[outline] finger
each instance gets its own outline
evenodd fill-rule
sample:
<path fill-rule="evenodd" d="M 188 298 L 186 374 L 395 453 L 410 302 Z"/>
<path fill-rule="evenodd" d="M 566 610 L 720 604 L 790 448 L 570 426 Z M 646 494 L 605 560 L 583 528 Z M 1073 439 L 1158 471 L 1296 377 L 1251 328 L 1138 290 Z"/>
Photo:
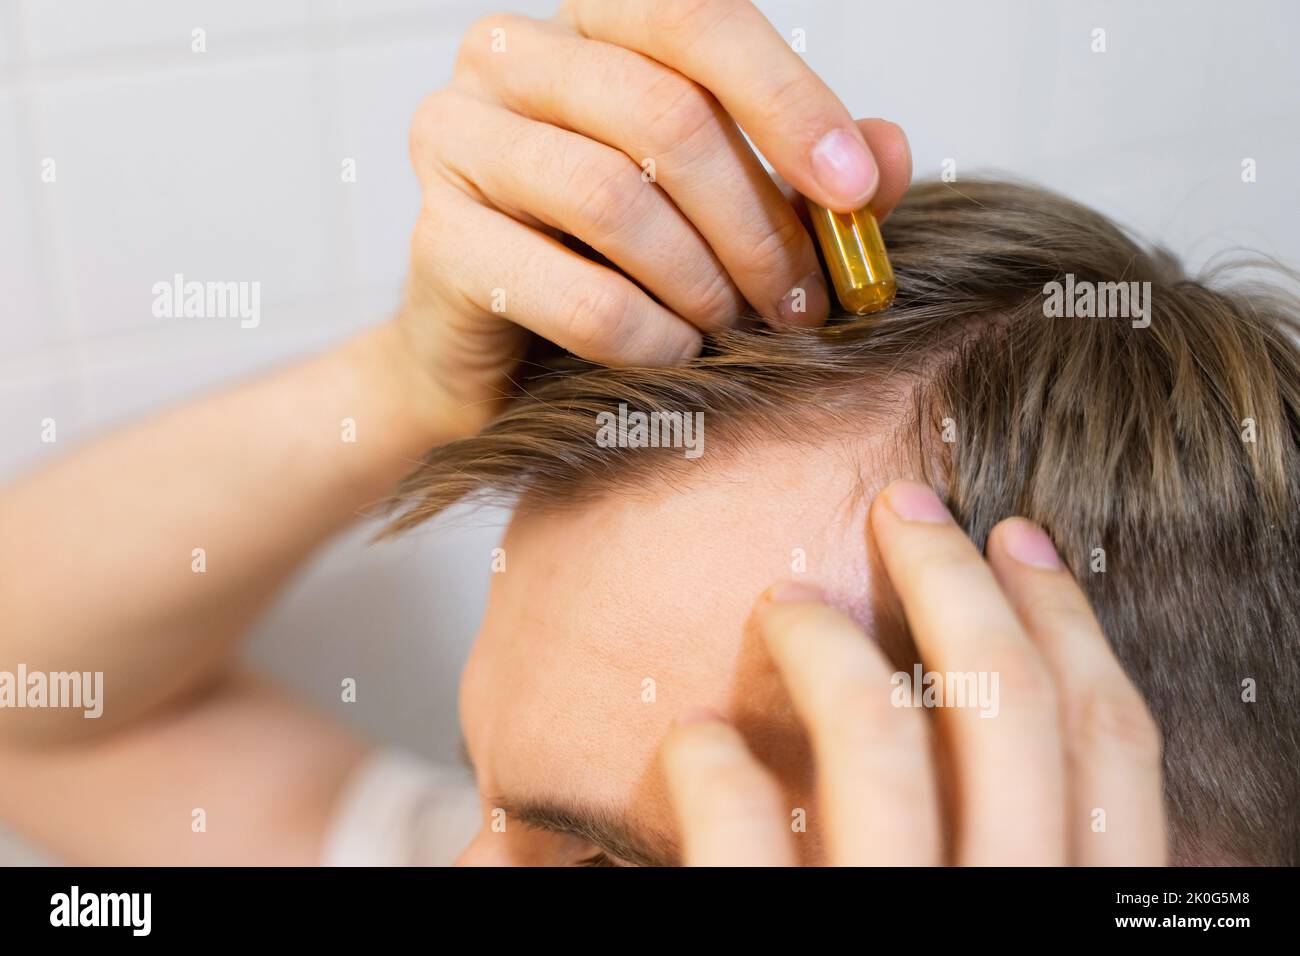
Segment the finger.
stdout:
<path fill-rule="evenodd" d="M 936 865 L 942 862 L 938 802 L 925 716 L 918 709 L 895 705 L 891 665 L 882 653 L 845 614 L 824 604 L 815 589 L 786 583 L 770 590 L 756 607 L 755 619 L 812 740 L 817 769 L 818 802 L 824 816 L 830 861 L 837 865 Z"/>
<path fill-rule="evenodd" d="M 954 768 L 957 815 L 957 863 L 970 865 L 1059 864 L 1066 861 L 1064 830 L 1065 783 L 1055 693 L 1049 673 L 977 549 L 927 486 L 898 480 L 881 493 L 870 506 L 870 525 L 883 565 L 900 600 L 927 674 L 940 682 L 936 717 Z"/>
<path fill-rule="evenodd" d="M 1053 673 L 1060 694 L 1069 791 L 1068 831 L 1072 861 L 1078 865 L 1141 866 L 1163 865 L 1166 859 L 1160 733 L 1141 697 L 1116 658 L 1078 584 L 1060 560 L 1050 538 L 1034 523 L 1015 517 L 995 526 L 988 543 L 989 561 L 1003 589 Z"/>
<path fill-rule="evenodd" d="M 545 224 L 582 240 L 636 279 L 670 309 L 702 330 L 731 325 L 746 310 L 744 299 L 709 246 L 682 213 L 653 182 L 644 180 L 642 169 L 621 152 L 574 133 L 513 114 L 501 108 L 475 103 L 472 112 L 457 110 L 465 121 L 455 124 L 460 133 L 447 139 L 442 160 L 507 213 L 523 212 Z"/>
<path fill-rule="evenodd" d="M 864 119 L 856 122 L 881 167 L 888 172 L 882 176 L 882 184 L 869 206 L 878 221 L 883 221 L 897 205 L 910 186 L 912 165 L 910 146 L 904 133 L 898 125 L 884 119 Z M 806 205 L 797 190 L 776 173 L 773 178 L 788 203 L 794 208 L 806 230 L 811 234 L 813 229 Z"/>
<path fill-rule="evenodd" d="M 563 8 L 571 24 L 583 35 L 642 52 L 706 87 L 749 135 L 770 163 L 805 196 L 836 211 L 849 212 L 867 204 L 877 189 L 880 171 L 862 136 L 843 104 L 748 0 L 622 0 L 617 4 L 600 0 L 569 0 Z"/>
<path fill-rule="evenodd" d="M 568 250 L 558 242 L 445 186 L 448 195 L 439 199 L 442 220 L 416 232 L 412 254 L 443 262 L 437 271 L 455 285 L 442 291 L 445 297 L 464 303 L 469 319 L 482 324 L 483 335 L 503 319 L 511 321 L 590 361 L 613 366 L 678 364 L 698 354 L 702 341 L 698 331 L 657 303 L 631 281 Z M 476 356 L 464 356 L 466 363 L 481 360 Z"/>
<path fill-rule="evenodd" d="M 624 153 L 658 184 L 701 234 L 755 311 L 769 320 L 812 326 L 825 321 L 830 302 L 811 238 L 731 118 L 705 89 L 674 71 L 638 53 L 523 18 L 508 18 L 511 45 L 507 56 L 490 54 L 488 44 L 475 42 L 462 54 L 469 70 L 475 71 L 508 108 L 545 123 L 569 129 Z"/>
<path fill-rule="evenodd" d="M 878 221 L 883 221 L 901 200 L 910 185 L 912 173 L 912 161 L 909 142 L 901 127 L 887 120 L 872 118 L 857 121 L 857 125 L 873 154 L 881 170 L 881 184 L 870 204 L 871 209 Z"/>
<path fill-rule="evenodd" d="M 792 866 L 795 859 L 780 787 L 764 767 L 749 753 L 739 733 L 715 714 L 695 711 L 674 725 L 662 744 L 661 755 L 671 802 L 676 813 L 683 844 L 683 859 L 687 866 Z"/>

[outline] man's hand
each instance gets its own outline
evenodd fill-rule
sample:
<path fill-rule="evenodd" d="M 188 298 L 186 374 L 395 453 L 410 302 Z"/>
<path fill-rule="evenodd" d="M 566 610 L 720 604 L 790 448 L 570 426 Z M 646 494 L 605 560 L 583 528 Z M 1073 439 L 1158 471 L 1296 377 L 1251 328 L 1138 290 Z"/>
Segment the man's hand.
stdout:
<path fill-rule="evenodd" d="M 910 155 L 901 129 L 878 119 L 855 123 L 842 104 L 747 0 L 569 0 L 550 22 L 506 14 L 480 20 L 465 36 L 451 86 L 426 98 L 411 127 L 411 157 L 425 196 L 413 239 L 411 273 L 401 323 L 435 383 L 475 425 L 488 420 L 531 331 L 591 361 L 612 365 L 674 364 L 697 354 L 701 331 L 731 325 L 750 306 L 768 320 L 815 326 L 825 320 L 829 300 L 812 242 L 789 198 L 746 143 L 742 128 L 785 180 L 818 203 L 844 211 L 869 204 L 882 216 L 901 198 L 910 177 Z M 570 236 L 600 256 L 579 254 Z"/>
<path fill-rule="evenodd" d="M 997 675 L 997 707 L 987 719 L 976 706 L 921 708 L 896 705 L 892 665 L 847 616 L 823 603 L 815 590 L 804 584 L 776 585 L 756 606 L 756 622 L 811 740 L 817 767 L 818 814 L 829 863 L 844 865 L 1055 865 L 1162 865 L 1166 857 L 1159 732 L 1107 643 L 1080 589 L 1040 528 L 1018 517 L 1001 522 L 989 537 L 986 562 L 927 486 L 896 481 L 873 502 L 868 523 L 927 671 Z M 736 730 L 710 712 L 694 712 L 670 730 L 661 752 L 689 865 L 786 865 L 796 859 L 788 811 L 775 781 L 748 751 Z"/>

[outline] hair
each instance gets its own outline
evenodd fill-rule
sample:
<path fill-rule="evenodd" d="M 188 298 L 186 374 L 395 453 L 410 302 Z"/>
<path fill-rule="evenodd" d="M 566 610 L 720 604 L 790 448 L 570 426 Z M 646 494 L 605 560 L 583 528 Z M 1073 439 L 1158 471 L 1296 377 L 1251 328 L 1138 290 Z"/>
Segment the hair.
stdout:
<path fill-rule="evenodd" d="M 834 315 L 824 328 L 733 329 L 709 335 L 703 355 L 683 367 L 607 369 L 560 357 L 536 365 L 511 406 L 479 435 L 432 450 L 399 491 L 389 534 L 413 527 L 460 500 L 502 496 L 531 508 L 571 508 L 604 495 L 669 488 L 696 464 L 672 455 L 597 446 L 594 417 L 624 404 L 643 411 L 706 411 L 711 447 L 741 456 L 758 441 L 823 442 L 885 425 L 916 476 L 932 484 L 979 547 L 1003 517 L 1022 514 L 1044 526 L 1086 592 L 1108 638 L 1161 728 L 1172 857 L 1177 861 L 1293 865 L 1300 862 L 1300 361 L 1297 302 L 1268 286 L 1223 287 L 1185 277 L 1170 254 L 1140 245 L 1105 217 L 1046 190 L 1002 182 L 965 182 L 957 189 L 938 182 L 914 186 L 883 227 L 897 279 L 898 297 L 877 316 Z M 1075 283 L 1150 282 L 1148 327 L 1127 318 L 1047 317 L 1046 290 L 1072 273 Z"/>

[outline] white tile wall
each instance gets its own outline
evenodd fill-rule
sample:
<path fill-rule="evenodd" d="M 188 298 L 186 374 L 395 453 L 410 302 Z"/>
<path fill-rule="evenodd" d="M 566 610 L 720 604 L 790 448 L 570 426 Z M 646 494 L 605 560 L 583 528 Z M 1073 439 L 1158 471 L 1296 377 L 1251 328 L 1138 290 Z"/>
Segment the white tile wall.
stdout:
<path fill-rule="evenodd" d="M 0 4 L 0 78 L 5 82 L 9 82 L 8 69 L 18 60 L 19 35 L 16 4 L 10 3 Z"/>
<path fill-rule="evenodd" d="M 3 442 L 0 446 L 0 467 L 6 475 L 26 471 L 83 440 L 91 434 L 92 429 L 80 380 L 74 374 L 57 378 L 46 378 L 3 392 Z"/>
<path fill-rule="evenodd" d="M 332 274 L 323 202 L 340 202 L 338 192 L 324 190 L 325 162 L 318 141 L 311 57 L 298 52 L 274 59 L 243 62 L 237 68 L 208 61 L 187 69 L 170 69 L 141 76 L 59 83 L 35 93 L 37 151 L 56 160 L 59 180 L 46 207 L 54 261 L 53 278 L 62 291 L 64 308 L 90 339 L 162 321 L 151 316 L 154 283 L 180 273 L 191 279 L 260 281 L 264 328 L 277 322 L 272 307 L 317 295 L 322 278 Z M 240 332 L 237 321 L 228 325 L 232 336 Z"/>
<path fill-rule="evenodd" d="M 10 187 L 4 189 L 5 201 L 0 219 L 0 284 L 0 313 L 14 318 L 22 316 L 22 321 L 5 321 L 2 354 L 23 356 L 50 348 L 63 337 L 55 316 L 51 316 L 41 298 L 42 284 L 38 274 L 39 262 L 33 247 L 35 201 L 38 197 L 33 189 L 20 190 Z M 0 89 L 0 183 L 12 184 L 21 182 L 38 172 L 30 168 L 25 152 L 20 145 L 21 101 L 14 91 Z"/>
<path fill-rule="evenodd" d="M 315 349 L 385 315 L 397 299 L 419 195 L 406 158 L 407 123 L 421 97 L 447 80 L 459 36 L 474 18 L 502 6 L 544 17 L 559 0 L 0 0 L 0 480 L 105 427 Z M 1032 0 L 935 0 L 883 3 L 854 0 L 766 0 L 760 4 L 783 34 L 806 30 L 809 59 L 856 114 L 889 116 L 909 130 L 918 175 L 936 175 L 945 156 L 957 159 L 959 176 L 992 167 L 1036 179 L 1099 206 L 1199 263 L 1222 249 L 1242 243 L 1300 265 L 1296 176 L 1300 139 L 1300 67 L 1291 47 L 1300 31 L 1300 7 L 1282 0 L 1227 6 L 1211 1 L 1043 3 Z M 454 518 L 408 541 L 371 549 L 364 528 L 332 544 L 258 627 L 253 657 L 345 720 L 442 760 L 455 756 L 455 680 L 478 615 L 487 575 L 464 555 L 490 553 L 501 515 Z M 232 322 L 154 319 L 150 286 L 178 271 L 195 278 L 262 282 L 263 326 L 245 331 Z M 340 676 L 357 676 L 362 694 L 350 709 L 337 704 Z M 1259 182 L 1240 183 L 1240 160 L 1258 160 Z M 357 159 L 358 181 L 344 184 L 339 174 L 344 156 Z M 1107 53 L 1088 50 L 1093 27 L 1107 29 Z M 40 442 L 40 422 L 57 419 L 58 444 Z M 0 863 L 31 859 L 5 844 L 0 833 Z M 46 156 L 58 163 L 56 184 L 38 178 Z M 206 53 L 191 51 L 193 29 L 206 30 Z"/>
<path fill-rule="evenodd" d="M 377 739 L 388 740 L 452 764 L 458 760 L 459 735 L 453 712 L 467 639 L 475 632 L 487 590 L 492 549 L 497 544 L 506 516 L 496 511 L 460 509 L 401 541 L 372 548 L 365 543 L 378 527 L 368 522 L 326 550 L 308 578 L 294 585 L 256 631 L 252 644 L 253 658 L 333 714 L 356 724 Z M 357 702 L 340 702 L 340 681 L 346 676 L 357 680 Z"/>
<path fill-rule="evenodd" d="M 1293 226 L 1300 198 L 1300 185 L 1290 173 L 1300 148 L 1300 62 L 1288 48 L 1300 22 L 1300 9 L 1282 0 L 1261 0 L 1230 12 L 1211 3 L 1137 3 L 1103 0 L 1080 3 L 1041 3 L 1034 0 L 941 0 L 896 4 L 872 4 L 841 0 L 833 23 L 809 15 L 809 58 L 857 115 L 882 115 L 901 123 L 910 136 L 916 176 L 938 176 L 945 158 L 955 158 L 959 177 L 985 170 L 1005 171 L 1035 180 L 1083 200 L 1171 247 L 1196 270 L 1218 251 L 1243 241 L 1293 264 L 1300 263 L 1300 233 Z M 1259 181 L 1246 185 L 1239 179 L 1244 156 L 1258 159 Z M 1106 53 L 1091 52 L 1093 28 L 1106 30 Z"/>
<path fill-rule="evenodd" d="M 346 196 L 352 228 L 352 242 L 346 258 L 358 282 L 396 288 L 405 273 L 410 232 L 420 207 L 420 192 L 408 160 L 408 132 L 411 118 L 425 93 L 448 83 L 459 37 L 451 34 L 414 35 L 342 50 L 338 57 L 339 153 L 356 161 L 356 182 L 338 185 L 340 195 Z M 336 171 L 333 177 L 337 183 L 341 178 Z"/>
<path fill-rule="evenodd" d="M 32 59 L 41 63 L 62 62 L 72 58 L 124 52 L 150 47 L 190 49 L 194 30 L 203 29 L 209 52 L 219 51 L 223 45 L 251 34 L 300 30 L 307 24 L 311 0 L 114 0 L 110 4 L 94 0 L 60 0 L 54 3 L 35 1 L 21 4 L 25 15 L 27 48 Z"/>

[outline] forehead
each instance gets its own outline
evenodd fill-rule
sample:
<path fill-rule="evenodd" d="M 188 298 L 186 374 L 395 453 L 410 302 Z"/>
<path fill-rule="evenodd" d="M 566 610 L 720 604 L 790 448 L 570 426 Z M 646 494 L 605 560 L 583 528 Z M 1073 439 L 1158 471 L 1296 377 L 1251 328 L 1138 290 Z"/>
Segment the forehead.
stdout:
<path fill-rule="evenodd" d="M 868 554 L 863 532 L 866 503 L 858 459 L 835 448 L 750 448 L 743 461 L 711 462 L 668 489 L 636 497 L 616 496 L 571 512 L 517 516 L 505 538 L 505 571 L 495 574 L 487 613 L 463 680 L 461 704 L 464 729 L 485 793 L 533 800 L 574 799 L 662 832 L 673 832 L 655 751 L 677 713 L 696 705 L 713 706 L 735 721 L 757 754 L 787 782 L 795 800 L 810 784 L 806 747 L 776 674 L 747 622 L 754 601 L 772 582 L 793 577 L 813 581 L 870 628 L 872 608 L 858 596 L 868 593 Z"/>

